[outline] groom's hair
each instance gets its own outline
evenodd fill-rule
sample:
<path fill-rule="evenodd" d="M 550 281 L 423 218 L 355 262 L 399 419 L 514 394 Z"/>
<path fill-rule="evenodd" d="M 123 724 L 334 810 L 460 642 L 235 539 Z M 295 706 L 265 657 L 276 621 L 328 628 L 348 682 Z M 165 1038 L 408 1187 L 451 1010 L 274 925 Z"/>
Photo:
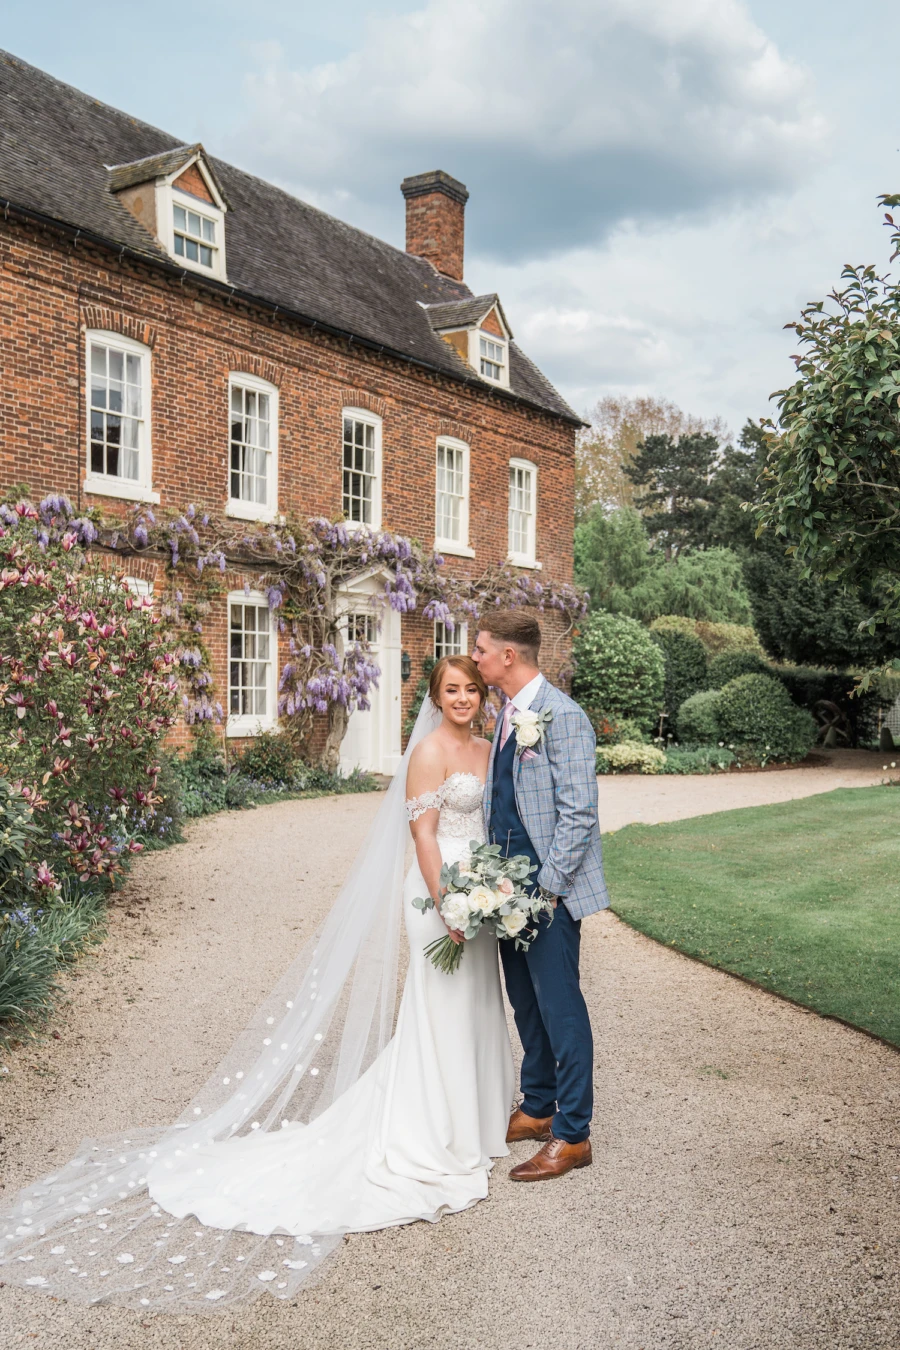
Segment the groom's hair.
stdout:
<path fill-rule="evenodd" d="M 523 659 L 537 666 L 541 642 L 541 632 L 539 624 L 533 614 L 526 611 L 508 609 L 504 610 L 490 611 L 481 617 L 479 630 L 487 632 L 494 640 L 517 646 Z"/>

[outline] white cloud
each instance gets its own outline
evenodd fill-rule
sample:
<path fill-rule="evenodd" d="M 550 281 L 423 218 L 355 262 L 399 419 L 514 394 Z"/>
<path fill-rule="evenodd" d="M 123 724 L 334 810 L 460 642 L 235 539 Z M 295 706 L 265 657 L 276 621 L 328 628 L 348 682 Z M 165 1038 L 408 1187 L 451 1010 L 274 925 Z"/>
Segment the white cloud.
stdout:
<path fill-rule="evenodd" d="M 783 57 L 735 0 L 494 0 L 433 0 L 414 14 L 381 16 L 362 33 L 359 48 L 340 61 L 294 72 L 269 44 L 257 53 L 260 69 L 246 81 L 252 114 L 239 139 L 241 157 L 308 199 L 366 227 L 395 237 L 400 218 L 398 185 L 404 175 L 440 167 L 466 181 L 478 206 L 469 213 L 469 241 L 482 255 L 522 259 L 595 243 L 625 220 L 698 212 L 723 202 L 746 201 L 793 185 L 822 153 L 826 128 L 813 107 L 807 74 Z"/>

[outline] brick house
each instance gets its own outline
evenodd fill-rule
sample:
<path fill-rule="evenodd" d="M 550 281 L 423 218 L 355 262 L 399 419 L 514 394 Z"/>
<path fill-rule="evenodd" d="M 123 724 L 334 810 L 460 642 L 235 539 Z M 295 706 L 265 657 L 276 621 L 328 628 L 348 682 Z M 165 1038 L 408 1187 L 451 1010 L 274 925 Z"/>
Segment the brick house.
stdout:
<path fill-rule="evenodd" d="M 221 161 L 0 53 L 0 345 L 6 392 L 0 411 L 1 487 L 24 482 L 35 497 L 53 491 L 109 514 L 138 500 L 183 510 L 188 504 L 240 520 L 267 521 L 289 512 L 381 525 L 439 548 L 450 566 L 474 575 L 503 560 L 558 582 L 571 581 L 574 445 L 579 419 L 518 347 L 498 296 L 473 296 L 463 280 L 465 187 L 442 171 L 405 179 L 406 251 L 398 250 Z M 230 738 L 250 736 L 276 722 L 277 632 L 252 576 L 229 575 L 204 627 Z M 390 611 L 375 638 L 383 678 L 370 713 L 354 713 L 344 745 L 344 762 L 390 773 L 400 754 L 402 716 L 425 655 L 466 648 L 467 634 Z M 371 627 L 365 584 L 347 599 L 348 626 Z M 164 564 L 140 557 L 134 564 L 136 584 L 153 588 Z"/>

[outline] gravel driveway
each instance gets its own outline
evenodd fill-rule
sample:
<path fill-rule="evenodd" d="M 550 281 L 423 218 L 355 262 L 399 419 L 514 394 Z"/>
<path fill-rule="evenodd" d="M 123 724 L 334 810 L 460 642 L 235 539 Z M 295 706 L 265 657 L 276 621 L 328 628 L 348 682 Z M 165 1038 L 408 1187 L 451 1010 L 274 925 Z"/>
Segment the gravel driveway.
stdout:
<path fill-rule="evenodd" d="M 350 1237 L 318 1282 L 291 1305 L 264 1299 L 251 1308 L 213 1320 L 142 1315 L 119 1309 L 90 1309 L 0 1287 L 0 1345 L 45 1350 L 208 1350 L 507 1350 L 589 1350 L 603 1346 L 642 1350 L 715 1346 L 736 1350 L 896 1350 L 900 1339 L 900 1055 L 860 1034 L 806 1013 L 658 946 L 604 913 L 584 924 L 583 969 L 596 1040 L 595 1166 L 540 1187 L 512 1185 L 498 1163 L 488 1202 L 439 1223 Z M 325 912 L 378 798 L 365 796 L 281 804 L 196 822 L 187 845 L 143 858 L 111 916 L 110 936 L 98 956 L 84 961 L 69 984 L 70 1002 L 54 1038 L 15 1050 L 0 1084 L 3 1187 L 8 1190 L 52 1167 L 83 1135 L 172 1118 L 209 1072 L 293 951 Z M 823 767 L 725 778 L 601 779 L 601 819 L 606 828 L 770 801 L 880 779 L 881 764 L 838 753 Z"/>

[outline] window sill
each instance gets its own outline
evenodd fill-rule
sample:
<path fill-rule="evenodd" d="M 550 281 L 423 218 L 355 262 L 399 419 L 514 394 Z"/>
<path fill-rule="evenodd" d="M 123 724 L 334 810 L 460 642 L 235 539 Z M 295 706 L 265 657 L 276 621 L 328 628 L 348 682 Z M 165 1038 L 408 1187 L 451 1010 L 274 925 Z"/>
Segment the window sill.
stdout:
<path fill-rule="evenodd" d="M 226 724 L 226 737 L 231 738 L 239 738 L 254 737 L 275 729 L 277 723 L 270 717 L 256 717 L 242 716 L 240 717 L 229 717 Z"/>
<path fill-rule="evenodd" d="M 454 541 L 435 539 L 434 544 L 434 550 L 440 554 L 470 558 L 475 558 L 475 550 L 470 546 Z"/>
<path fill-rule="evenodd" d="M 160 494 L 137 482 L 98 475 L 87 475 L 83 482 L 83 490 L 89 493 L 127 500 L 160 504 Z"/>
<path fill-rule="evenodd" d="M 534 570 L 542 570 L 542 562 L 521 555 L 509 554 L 506 561 L 512 566 Z"/>
<path fill-rule="evenodd" d="M 267 505 L 256 504 L 230 498 L 226 506 L 226 517 L 250 521 L 283 523 L 283 518 L 279 516 L 277 512 Z"/>

